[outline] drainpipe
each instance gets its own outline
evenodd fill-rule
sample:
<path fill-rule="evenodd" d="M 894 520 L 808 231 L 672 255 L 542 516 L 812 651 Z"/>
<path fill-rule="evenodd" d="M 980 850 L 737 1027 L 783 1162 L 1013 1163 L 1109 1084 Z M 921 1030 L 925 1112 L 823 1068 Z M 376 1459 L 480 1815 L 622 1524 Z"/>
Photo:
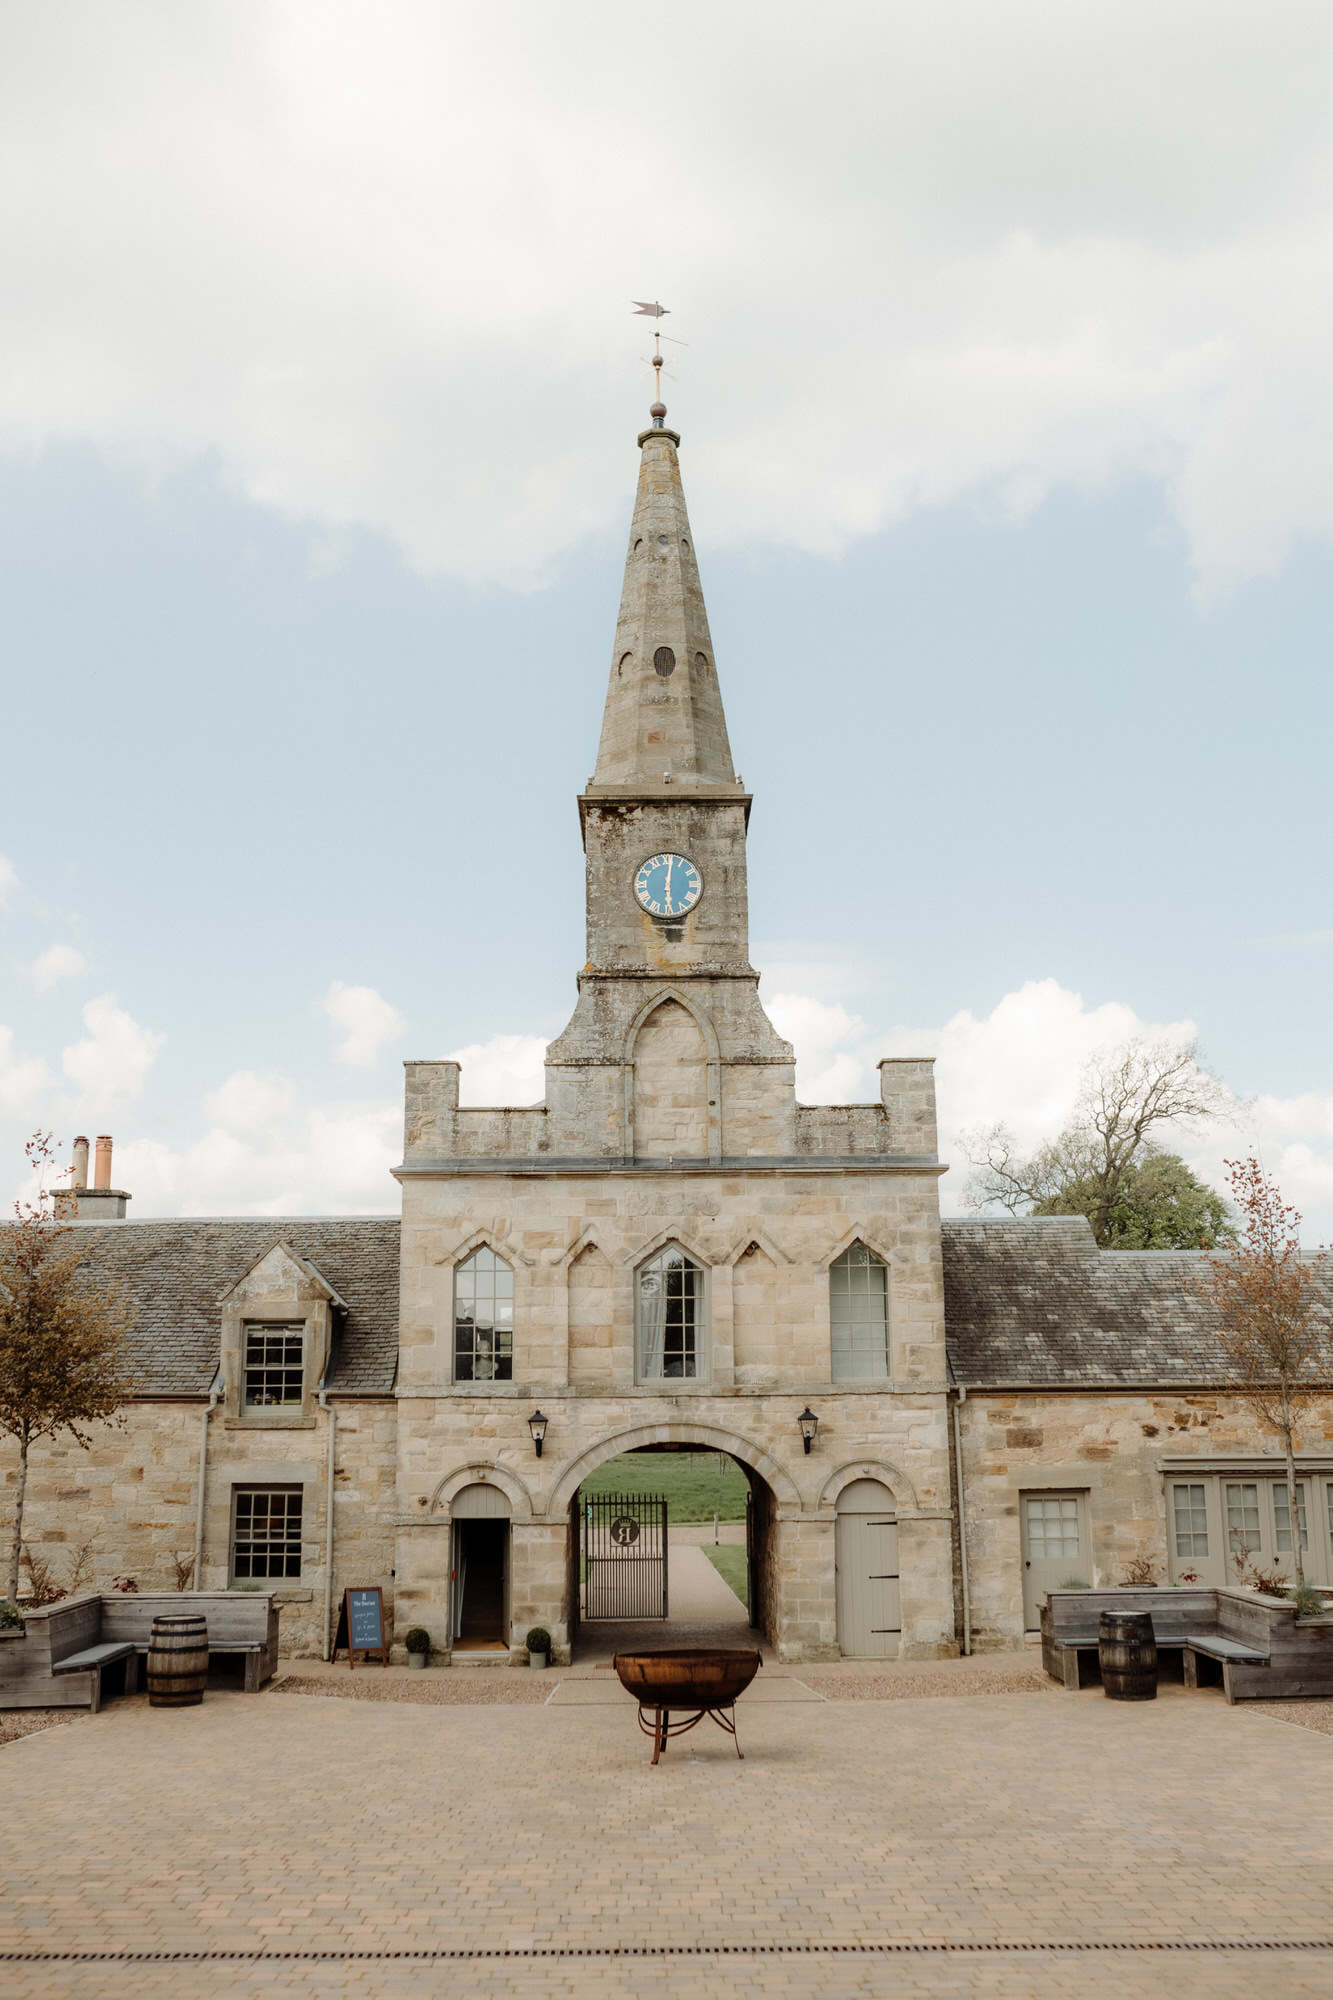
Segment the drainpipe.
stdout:
<path fill-rule="evenodd" d="M 327 1392 L 322 1381 L 316 1394 L 318 1402 L 327 1415 L 326 1516 L 324 1613 L 323 1618 L 323 1660 L 328 1661 L 331 1655 L 331 1630 L 333 1591 L 335 1450 L 336 1428 L 336 1410 L 327 1402 Z"/>
<path fill-rule="evenodd" d="M 970 1656 L 972 1650 L 969 1576 L 966 1527 L 962 1444 L 959 1412 L 961 1403 L 966 1400 L 967 1386 L 959 1384 L 958 1399 L 954 1404 L 952 1414 L 958 1508 L 960 1563 L 963 1616 L 963 1656 Z"/>
<path fill-rule="evenodd" d="M 192 1589 L 197 1593 L 202 1589 L 201 1574 L 205 1519 L 206 1467 L 209 1421 L 222 1393 L 221 1368 L 215 1372 L 206 1408 L 201 1412 L 201 1429 Z"/>

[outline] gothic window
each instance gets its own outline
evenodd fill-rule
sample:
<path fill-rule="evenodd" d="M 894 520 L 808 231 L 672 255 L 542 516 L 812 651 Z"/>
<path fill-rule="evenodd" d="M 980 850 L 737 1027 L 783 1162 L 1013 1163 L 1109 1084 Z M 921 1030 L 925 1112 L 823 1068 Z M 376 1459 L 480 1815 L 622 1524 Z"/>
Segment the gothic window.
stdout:
<path fill-rule="evenodd" d="M 513 1379 L 513 1271 L 505 1261 L 489 1248 L 481 1248 L 455 1270 L 454 1380 L 461 1382 L 509 1381 Z"/>
<path fill-rule="evenodd" d="M 637 1290 L 638 1377 L 643 1382 L 697 1377 L 702 1335 L 704 1271 L 675 1245 L 667 1247 L 639 1270 Z"/>
<path fill-rule="evenodd" d="M 888 1270 L 884 1262 L 859 1241 L 842 1254 L 829 1268 L 832 1379 L 861 1380 L 887 1379 L 889 1371 L 888 1338 Z"/>
<path fill-rule="evenodd" d="M 304 1389 L 304 1320 L 291 1323 L 246 1323 L 245 1328 L 244 1405 L 247 1410 L 301 1406 Z"/>
<path fill-rule="evenodd" d="M 232 1553 L 232 1582 L 301 1578 L 302 1490 L 301 1486 L 269 1488 L 234 1487 Z"/>

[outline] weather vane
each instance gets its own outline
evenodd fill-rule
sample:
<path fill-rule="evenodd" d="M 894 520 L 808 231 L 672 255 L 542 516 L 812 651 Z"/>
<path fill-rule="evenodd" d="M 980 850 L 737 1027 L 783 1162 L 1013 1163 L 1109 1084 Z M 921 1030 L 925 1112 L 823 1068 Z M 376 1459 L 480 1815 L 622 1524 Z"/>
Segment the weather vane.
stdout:
<path fill-rule="evenodd" d="M 632 304 L 637 315 L 653 317 L 655 322 L 654 333 L 654 355 L 649 358 L 656 373 L 655 399 L 649 411 L 655 428 L 663 428 L 667 408 L 661 398 L 661 373 L 665 360 L 660 351 L 661 338 L 666 338 L 674 344 L 683 345 L 689 344 L 661 334 L 659 321 L 669 310 L 657 302 L 634 301 Z"/>

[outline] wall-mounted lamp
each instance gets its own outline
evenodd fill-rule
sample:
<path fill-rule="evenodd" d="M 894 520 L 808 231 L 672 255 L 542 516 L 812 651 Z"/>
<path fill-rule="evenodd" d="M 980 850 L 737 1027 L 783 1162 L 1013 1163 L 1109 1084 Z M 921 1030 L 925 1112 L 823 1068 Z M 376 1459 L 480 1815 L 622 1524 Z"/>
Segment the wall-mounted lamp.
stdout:
<path fill-rule="evenodd" d="M 548 1421 L 538 1407 L 528 1418 L 528 1427 L 535 1447 L 536 1457 L 541 1458 L 543 1450 L 543 1443 L 547 1427 Z"/>
<path fill-rule="evenodd" d="M 819 1419 L 807 1406 L 797 1419 L 803 1442 L 805 1455 L 809 1455 L 817 1432 Z"/>

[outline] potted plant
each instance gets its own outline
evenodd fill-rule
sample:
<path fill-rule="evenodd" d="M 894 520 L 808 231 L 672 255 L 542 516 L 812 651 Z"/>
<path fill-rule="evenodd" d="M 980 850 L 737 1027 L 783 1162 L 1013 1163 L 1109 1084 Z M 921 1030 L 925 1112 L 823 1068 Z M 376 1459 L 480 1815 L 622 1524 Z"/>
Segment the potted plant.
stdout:
<path fill-rule="evenodd" d="M 406 1634 L 404 1643 L 407 1652 L 409 1669 L 422 1669 L 426 1667 L 431 1647 L 430 1634 L 422 1627 L 412 1627 Z"/>
<path fill-rule="evenodd" d="M 544 1628 L 534 1627 L 529 1630 L 526 1636 L 526 1642 L 530 1666 L 543 1670 L 548 1666 L 551 1643 L 550 1633 Z"/>

